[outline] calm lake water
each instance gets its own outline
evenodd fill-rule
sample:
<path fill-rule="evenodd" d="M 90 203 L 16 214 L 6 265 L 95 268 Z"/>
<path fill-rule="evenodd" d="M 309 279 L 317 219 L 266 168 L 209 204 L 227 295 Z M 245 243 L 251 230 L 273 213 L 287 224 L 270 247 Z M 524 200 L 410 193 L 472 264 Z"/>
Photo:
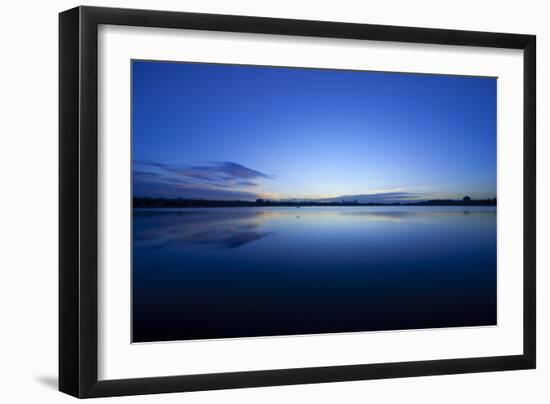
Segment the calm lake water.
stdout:
<path fill-rule="evenodd" d="M 496 207 L 366 207 L 234 208 L 133 210 L 133 342 L 262 336 L 427 328 L 496 325 Z"/>

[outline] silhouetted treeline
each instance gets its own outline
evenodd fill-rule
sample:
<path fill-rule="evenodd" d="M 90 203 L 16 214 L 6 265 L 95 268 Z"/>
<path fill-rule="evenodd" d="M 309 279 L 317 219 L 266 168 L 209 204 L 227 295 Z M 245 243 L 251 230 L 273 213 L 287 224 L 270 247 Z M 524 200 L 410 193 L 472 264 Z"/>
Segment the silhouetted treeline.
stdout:
<path fill-rule="evenodd" d="M 497 202 L 496 198 L 490 199 L 476 200 L 466 197 L 461 200 L 443 199 L 438 199 L 415 202 L 395 202 L 391 203 L 371 202 L 363 203 L 355 200 L 351 201 L 344 200 L 340 201 L 323 202 L 317 201 L 273 201 L 261 199 L 254 201 L 230 200 L 184 199 L 180 198 L 162 198 L 140 197 L 133 197 L 133 208 L 182 208 L 186 207 L 190 208 L 197 207 L 259 207 L 257 206 L 288 207 L 329 206 L 496 206 Z"/>

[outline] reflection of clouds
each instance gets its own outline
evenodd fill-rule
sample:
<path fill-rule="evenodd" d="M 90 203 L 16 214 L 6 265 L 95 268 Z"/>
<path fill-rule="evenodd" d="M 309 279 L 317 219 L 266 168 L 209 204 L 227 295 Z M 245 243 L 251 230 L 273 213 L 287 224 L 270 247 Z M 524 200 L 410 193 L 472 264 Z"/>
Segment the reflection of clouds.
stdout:
<path fill-rule="evenodd" d="M 237 248 L 261 239 L 273 233 L 273 225 L 275 221 L 279 222 L 278 232 L 285 225 L 307 226 L 312 223 L 354 223 L 368 226 L 369 222 L 373 224 L 380 222 L 407 224 L 409 222 L 438 223 L 447 221 L 476 220 L 496 216 L 496 209 L 479 210 L 403 208 L 376 210 L 368 208 L 357 209 L 353 207 L 345 208 L 301 208 L 298 215 L 297 209 L 289 208 L 266 208 L 262 210 L 251 208 L 203 208 L 194 208 L 174 210 L 167 209 L 155 210 L 134 210 L 134 244 L 141 248 L 160 248 L 172 245 L 200 245 L 218 248 Z M 434 219 L 444 219 L 439 221 Z"/>
<path fill-rule="evenodd" d="M 346 216 L 353 216 L 366 219 L 373 221 L 403 222 L 403 221 L 412 217 L 417 216 L 414 214 L 410 214 L 410 212 L 342 212 L 341 215 Z"/>
<path fill-rule="evenodd" d="M 346 212 L 340 212 L 339 215 L 350 216 L 354 216 L 366 218 L 370 220 L 381 221 L 402 222 L 410 219 L 419 218 L 419 219 L 426 218 L 436 218 L 438 217 L 443 218 L 448 217 L 448 218 L 473 215 L 496 215 L 496 210 L 482 210 L 478 211 L 460 210 L 448 210 L 450 211 L 443 210 L 439 211 L 435 210 L 410 210 L 404 211 L 388 211 L 370 212 L 366 211 L 352 212 L 354 211 Z"/>
<path fill-rule="evenodd" d="M 134 243 L 140 247 L 158 248 L 176 244 L 192 244 L 209 246 L 221 248 L 237 248 L 249 243 L 260 239 L 270 234 L 270 232 L 262 231 L 261 227 L 267 217 L 272 216 L 263 212 L 230 212 L 208 211 L 134 211 L 134 219 L 137 224 L 134 227 Z"/>

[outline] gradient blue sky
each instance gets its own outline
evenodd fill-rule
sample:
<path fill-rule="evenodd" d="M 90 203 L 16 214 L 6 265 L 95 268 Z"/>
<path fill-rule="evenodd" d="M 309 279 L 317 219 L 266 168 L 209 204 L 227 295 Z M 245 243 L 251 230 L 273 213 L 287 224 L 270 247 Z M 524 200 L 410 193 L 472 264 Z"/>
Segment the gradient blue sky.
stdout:
<path fill-rule="evenodd" d="M 386 201 L 441 198 L 491 198 L 496 197 L 496 78 L 486 78 L 311 69 L 132 61 L 132 89 L 133 183 L 135 196 L 223 199 L 325 199 L 344 196 L 365 201 Z"/>

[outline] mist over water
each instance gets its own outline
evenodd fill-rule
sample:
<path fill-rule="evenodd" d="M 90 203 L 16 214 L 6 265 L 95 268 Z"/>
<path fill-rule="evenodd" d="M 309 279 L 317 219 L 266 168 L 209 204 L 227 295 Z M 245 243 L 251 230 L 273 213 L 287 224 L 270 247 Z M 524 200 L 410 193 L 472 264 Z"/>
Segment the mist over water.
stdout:
<path fill-rule="evenodd" d="M 377 207 L 243 208 L 144 209 L 133 211 L 133 341 L 137 342 L 409 329 L 496 325 L 496 207 Z"/>

